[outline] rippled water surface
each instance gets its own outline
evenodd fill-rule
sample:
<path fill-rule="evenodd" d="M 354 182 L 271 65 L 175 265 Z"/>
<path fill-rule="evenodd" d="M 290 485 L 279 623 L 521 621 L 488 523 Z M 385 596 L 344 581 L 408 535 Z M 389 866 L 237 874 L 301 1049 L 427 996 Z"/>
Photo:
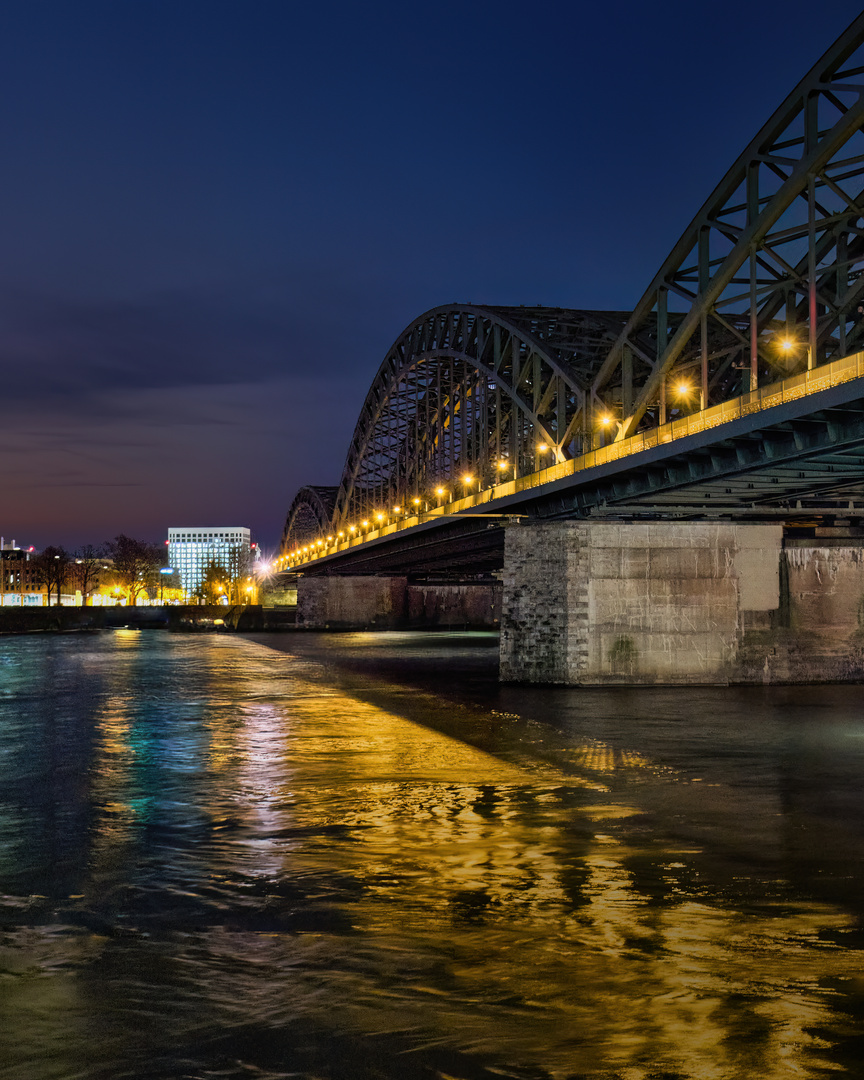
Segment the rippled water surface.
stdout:
<path fill-rule="evenodd" d="M 864 687 L 832 687 L 619 691 L 499 687 L 495 681 L 495 639 L 484 635 L 191 636 L 122 632 L 0 639 L 0 1080 L 91 1080 L 303 1077 L 312 1080 L 500 1077 L 613 1080 L 864 1077 L 864 970 L 861 963 L 864 868 Z"/>

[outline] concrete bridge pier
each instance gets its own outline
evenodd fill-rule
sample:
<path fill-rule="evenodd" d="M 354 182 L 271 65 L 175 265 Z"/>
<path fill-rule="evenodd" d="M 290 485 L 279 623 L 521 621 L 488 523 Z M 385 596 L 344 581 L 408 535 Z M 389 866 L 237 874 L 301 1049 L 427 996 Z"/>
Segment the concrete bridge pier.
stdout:
<path fill-rule="evenodd" d="M 299 577 L 297 607 L 297 627 L 311 630 L 471 629 L 498 629 L 500 619 L 501 587 L 499 582 L 436 583 L 412 582 L 405 576 L 381 575 L 324 575 Z"/>
<path fill-rule="evenodd" d="M 698 523 L 613 523 L 557 522 L 514 525 L 507 529 L 501 628 L 501 679 L 507 681 L 580 685 L 617 684 L 623 685 L 851 681 L 864 679 L 864 550 L 860 546 L 783 548 L 783 526 Z"/>

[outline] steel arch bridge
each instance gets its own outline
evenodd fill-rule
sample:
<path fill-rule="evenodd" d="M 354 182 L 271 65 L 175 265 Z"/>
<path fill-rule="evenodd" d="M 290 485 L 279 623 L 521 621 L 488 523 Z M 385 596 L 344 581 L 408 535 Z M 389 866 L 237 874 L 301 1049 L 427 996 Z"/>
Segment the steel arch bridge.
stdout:
<path fill-rule="evenodd" d="M 632 313 L 463 305 L 434 308 L 413 322 L 394 343 L 377 372 L 358 419 L 327 522 L 315 489 L 302 489 L 293 502 L 283 536 L 283 553 L 307 542 L 317 527 L 319 536 L 348 530 L 409 505 L 435 505 L 471 486 L 492 484 L 497 476 L 522 476 L 665 423 L 668 419 L 720 404 L 767 383 L 864 348 L 864 13 L 856 19 L 792 91 L 735 162 L 680 237 Z"/>

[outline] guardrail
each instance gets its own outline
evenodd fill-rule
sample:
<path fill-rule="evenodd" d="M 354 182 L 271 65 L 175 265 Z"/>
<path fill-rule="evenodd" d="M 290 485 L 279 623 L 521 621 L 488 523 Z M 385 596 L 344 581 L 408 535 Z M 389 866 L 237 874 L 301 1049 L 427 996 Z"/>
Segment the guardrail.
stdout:
<path fill-rule="evenodd" d="M 505 483 L 495 485 L 428 511 L 410 516 L 367 531 L 361 536 L 333 541 L 317 551 L 297 556 L 289 561 L 291 566 L 314 561 L 324 556 L 353 549 L 369 541 L 411 528 L 428 521 L 457 515 L 461 512 L 615 461 L 780 405 L 864 376 L 864 352 L 858 352 L 761 388 L 716 406 L 673 420 L 668 423 Z"/>

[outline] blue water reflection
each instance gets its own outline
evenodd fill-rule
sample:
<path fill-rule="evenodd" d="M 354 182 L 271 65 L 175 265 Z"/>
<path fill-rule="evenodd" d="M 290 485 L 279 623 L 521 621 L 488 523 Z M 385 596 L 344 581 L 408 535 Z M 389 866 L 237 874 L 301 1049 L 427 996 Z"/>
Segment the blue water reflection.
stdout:
<path fill-rule="evenodd" d="M 864 738 L 859 688 L 584 691 L 497 687 L 491 638 L 455 635 L 236 638 L 119 631 L 113 634 L 4 639 L 0 661 L 0 1080 L 241 1077 L 376 1078 L 706 1078 L 863 1076 L 861 952 Z"/>

